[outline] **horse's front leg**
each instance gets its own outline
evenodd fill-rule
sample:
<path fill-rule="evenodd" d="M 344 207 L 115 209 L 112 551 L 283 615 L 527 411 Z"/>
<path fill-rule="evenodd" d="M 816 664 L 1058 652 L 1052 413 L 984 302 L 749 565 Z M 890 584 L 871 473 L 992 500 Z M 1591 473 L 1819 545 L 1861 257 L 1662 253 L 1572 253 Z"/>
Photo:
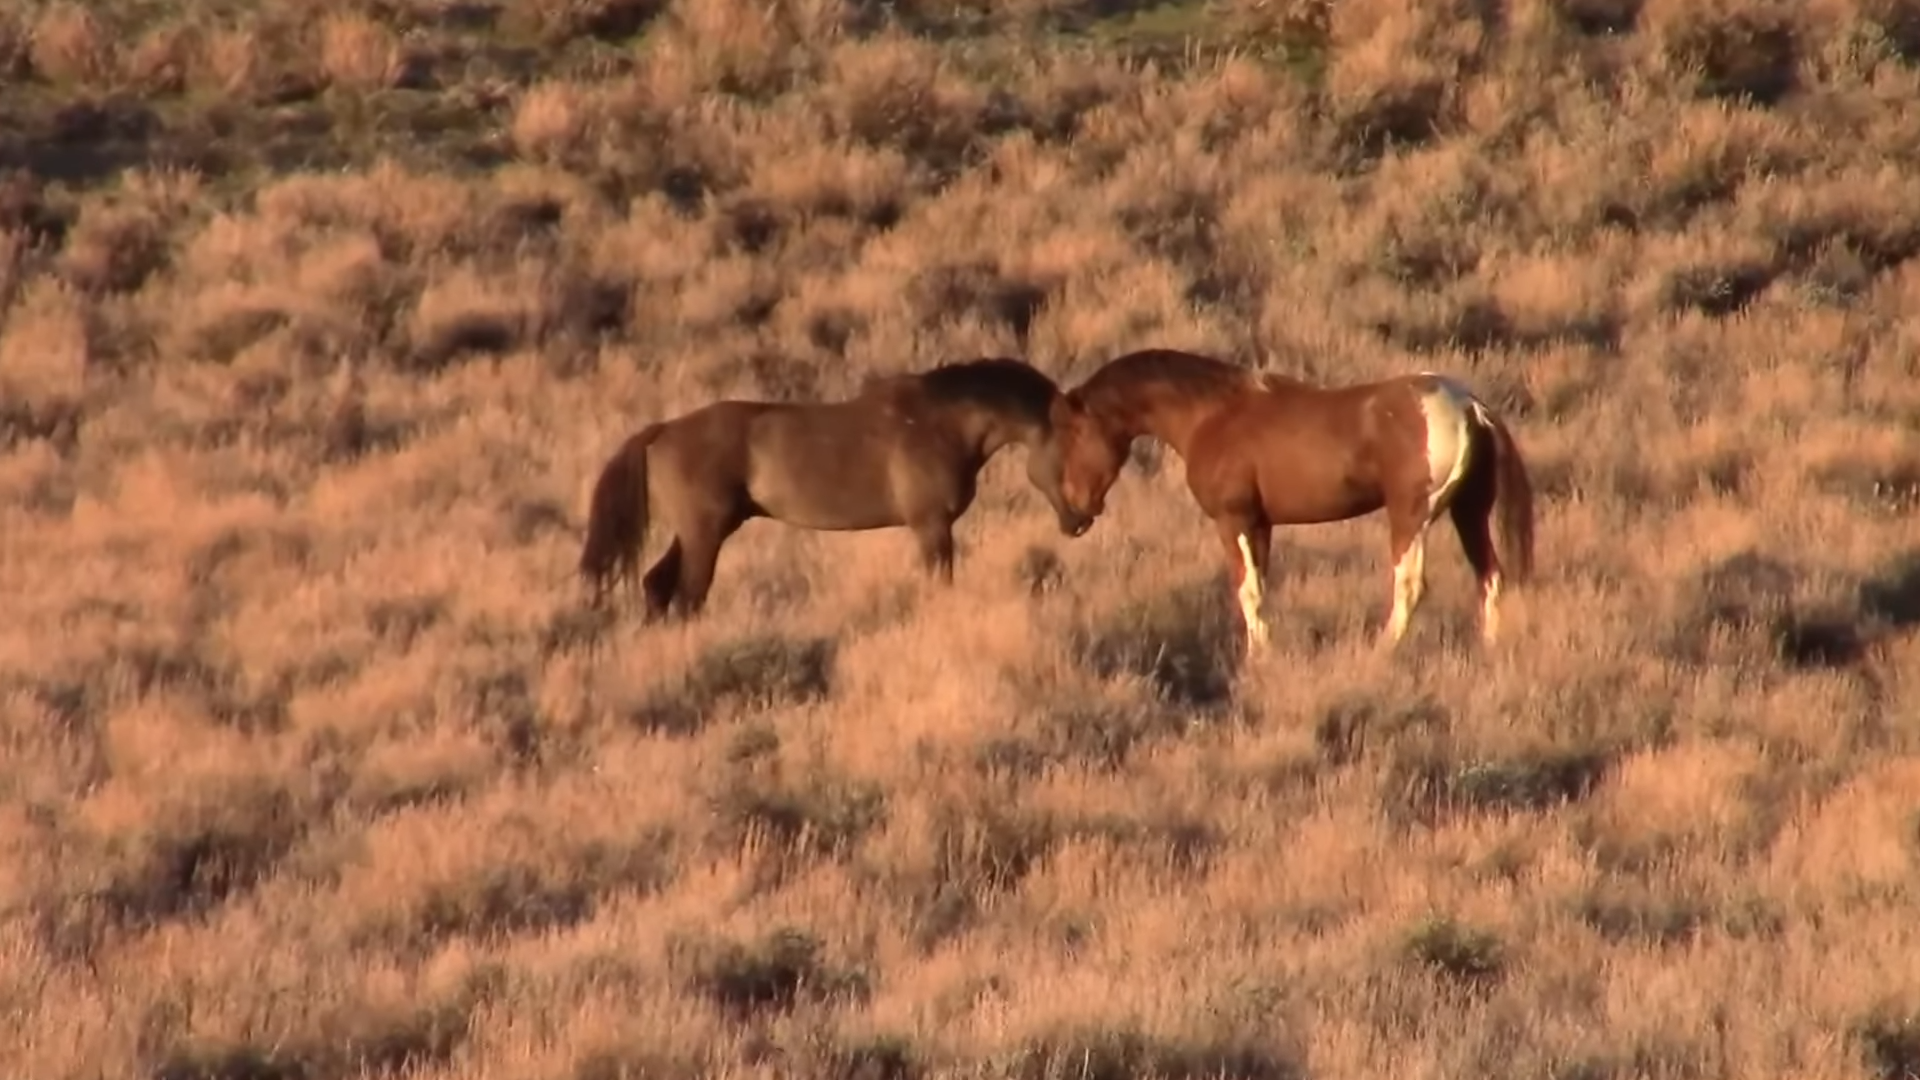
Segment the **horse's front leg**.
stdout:
<path fill-rule="evenodd" d="M 1236 517 L 1216 521 L 1239 605 L 1249 654 L 1264 652 L 1270 645 L 1270 630 L 1263 613 L 1271 543 L 1271 527 L 1263 523 L 1251 522 Z"/>

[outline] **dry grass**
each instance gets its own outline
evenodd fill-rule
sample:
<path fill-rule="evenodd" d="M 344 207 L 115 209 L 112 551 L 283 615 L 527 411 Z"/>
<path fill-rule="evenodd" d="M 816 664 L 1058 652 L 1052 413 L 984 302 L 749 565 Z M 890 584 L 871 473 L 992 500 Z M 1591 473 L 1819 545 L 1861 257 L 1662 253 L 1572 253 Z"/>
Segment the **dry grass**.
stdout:
<path fill-rule="evenodd" d="M 1920 8 L 1908 0 L 1584 0 L 979 4 L 794 0 L 541 0 L 151 5 L 15 4 L 0 23 L 0 635 L 0 1075 L 54 1078 L 827 1077 L 1915 1077 L 1920 1063 L 1920 68 Z M 1481 653 L 1462 561 L 1439 557 L 1416 634 L 1391 662 L 1367 652 L 1389 593 L 1379 519 L 1282 531 L 1275 584 L 1276 656 L 1238 673 L 1221 656 L 1233 619 L 1211 537 L 1169 456 L 1125 477 L 1093 534 L 1063 543 L 1012 453 L 990 468 L 950 592 L 918 578 L 905 534 L 818 535 L 761 522 L 728 548 L 708 619 L 669 628 L 590 618 L 571 574 L 592 473 L 627 431 L 720 394 L 836 395 L 867 373 L 1015 351 L 1070 383 L 1112 353 L 1156 343 L 1210 351 L 1332 382 L 1433 366 L 1462 374 L 1510 412 L 1540 477 L 1543 580 L 1510 606 L 1511 641 Z"/>

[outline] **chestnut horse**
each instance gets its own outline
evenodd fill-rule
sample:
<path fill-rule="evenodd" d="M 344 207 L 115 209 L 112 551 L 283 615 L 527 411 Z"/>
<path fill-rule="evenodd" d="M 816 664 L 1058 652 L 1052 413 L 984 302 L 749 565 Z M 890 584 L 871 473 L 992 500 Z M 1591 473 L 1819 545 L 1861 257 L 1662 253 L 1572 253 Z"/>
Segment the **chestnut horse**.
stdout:
<path fill-rule="evenodd" d="M 595 484 L 579 570 L 599 606 L 613 583 L 625 577 L 631 587 L 652 511 L 657 509 L 674 538 L 641 581 L 649 620 L 676 605 L 683 615 L 699 611 L 706 601 L 722 545 L 748 520 L 767 517 L 812 530 L 849 531 L 904 526 L 914 531 L 925 570 L 950 583 L 954 556 L 953 527 L 975 498 L 978 473 L 998 450 L 1013 443 L 1025 447 L 1029 479 L 1054 507 L 1062 533 L 1079 537 L 1092 521 L 1066 504 L 1059 492 L 1060 462 L 1049 418 L 1061 392 L 1051 378 L 1019 359 L 983 358 L 912 373 L 870 377 L 852 399 L 821 403 L 782 403 L 728 399 L 646 427 L 628 438 L 606 463 Z"/>
<path fill-rule="evenodd" d="M 1155 437 L 1184 460 L 1191 495 L 1216 526 L 1233 578 L 1250 650 L 1267 646 L 1269 630 L 1261 615 L 1273 527 L 1347 520 L 1386 508 L 1393 570 L 1392 610 L 1378 643 L 1389 648 L 1402 638 L 1425 589 L 1425 534 L 1443 513 L 1449 515 L 1481 588 L 1483 638 L 1490 643 L 1498 634 L 1498 604 L 1505 574 L 1520 585 L 1532 574 L 1533 514 L 1530 477 L 1516 442 L 1499 415 L 1455 379 L 1428 372 L 1327 389 L 1178 350 L 1149 349 L 1118 356 L 1061 397 L 1054 416 L 1063 462 L 1062 493 L 1071 507 L 1097 518 L 1137 436 Z M 1497 510 L 1501 552 L 1494 546 L 1492 521 Z"/>

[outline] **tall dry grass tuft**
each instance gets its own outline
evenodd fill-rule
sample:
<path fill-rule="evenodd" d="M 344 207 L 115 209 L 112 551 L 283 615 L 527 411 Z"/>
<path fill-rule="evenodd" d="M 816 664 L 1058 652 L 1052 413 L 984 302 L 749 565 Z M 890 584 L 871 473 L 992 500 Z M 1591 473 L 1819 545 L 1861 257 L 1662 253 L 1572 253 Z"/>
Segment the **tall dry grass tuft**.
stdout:
<path fill-rule="evenodd" d="M 318 27 L 269 8 L 254 19 L 216 25 L 206 33 L 189 88 L 207 91 L 262 106 L 310 97 L 322 87 L 328 63 L 344 63 L 343 55 L 356 56 L 352 63 L 366 65 L 365 43 L 356 43 L 348 54 L 335 53 L 332 61 L 318 45 Z"/>
<path fill-rule="evenodd" d="M 143 34 L 120 58 L 120 72 L 131 88 L 146 94 L 174 94 L 185 90 L 203 53 L 204 35 L 200 27 L 184 23 L 157 26 Z"/>
<path fill-rule="evenodd" d="M 1334 6 L 1327 17 L 1327 42 L 1331 59 L 1326 72 L 1326 87 L 1342 141 L 1362 153 L 1375 153 L 1389 144 L 1418 144 L 1433 137 L 1452 120 L 1459 86 L 1478 62 L 1490 30 L 1485 17 L 1469 0 L 1435 0 L 1410 6 L 1365 1 Z"/>
<path fill-rule="evenodd" d="M 1903 58 L 1910 60 L 1920 51 L 1920 9 L 1909 0 L 1862 0 L 1840 5 L 1842 12 L 1879 35 Z"/>
<path fill-rule="evenodd" d="M 720 0 L 714 3 L 695 3 L 690 0 L 673 0 L 665 12 L 663 25 L 650 38 L 647 49 L 667 64 L 685 64 L 702 87 L 750 100 L 767 100 L 788 88 L 817 61 L 817 52 L 833 28 L 829 5 L 764 5 L 745 0 Z"/>
<path fill-rule="evenodd" d="M 0 77 L 10 81 L 28 77 L 31 71 L 31 58 L 32 44 L 31 21 L 26 13 L 15 11 L 0 17 Z"/>
<path fill-rule="evenodd" d="M 1272 41 L 1304 50 L 1323 47 L 1327 41 L 1335 5 L 1328 0 L 1224 0 L 1220 5 L 1226 25 L 1236 36 L 1258 41 Z"/>
<path fill-rule="evenodd" d="M 1741 1 L 1687 6 L 1664 0 L 1647 0 L 1638 22 L 1653 52 L 1656 70 L 1703 95 L 1773 104 L 1793 88 L 1804 27 L 1792 4 Z"/>
<path fill-rule="evenodd" d="M 665 0 L 512 0 L 503 5 L 502 20 L 510 29 L 531 35 L 549 46 L 560 46 L 582 37 L 608 41 L 621 41 L 642 33 L 668 6 Z"/>
<path fill-rule="evenodd" d="M 876 146 L 895 146 L 935 170 L 951 172 L 958 167 L 980 122 L 985 94 L 950 70 L 937 46 L 905 35 L 887 34 L 839 45 L 830 54 L 827 78 L 836 91 L 825 103 L 832 130 L 848 139 Z"/>
<path fill-rule="evenodd" d="M 386 90 L 396 83 L 402 73 L 404 57 L 399 42 L 387 27 L 365 16 L 349 12 L 328 14 L 321 19 L 317 28 L 320 72 L 332 86 L 359 91 Z"/>
<path fill-rule="evenodd" d="M 108 27 L 88 8 L 73 4 L 58 4 L 46 8 L 33 23 L 28 33 L 27 57 L 40 77 L 58 86 L 101 89 L 109 83 L 116 69 L 118 48 Z"/>
<path fill-rule="evenodd" d="M 170 232 L 194 211 L 203 193 L 202 177 L 191 171 L 161 169 L 126 173 L 120 189 L 108 198 L 83 204 L 56 263 L 69 281 L 89 292 L 126 292 L 139 288 L 150 276 L 164 268 L 170 260 Z"/>
<path fill-rule="evenodd" d="M 20 439 L 47 439 L 70 447 L 82 422 L 90 366 L 95 358 L 97 323 L 84 299 L 73 289 L 53 279 L 40 279 L 25 287 L 8 312 L 0 345 L 0 392 L 6 401 L 5 416 L 10 442 Z"/>
<path fill-rule="evenodd" d="M 531 87 L 515 106 L 509 130 L 515 149 L 530 160 L 556 163 L 581 162 L 596 149 L 601 136 L 601 103 L 594 94 L 579 87 L 563 83 L 548 82 Z"/>
<path fill-rule="evenodd" d="M 680 1076 L 893 1077 L 1900 1076 L 1915 1070 L 1920 628 L 1920 284 L 1910 6 L 1896 0 L 1714 0 L 1148 4 L 440 0 L 356 5 L 52 6 L 0 16 L 0 596 L 0 998 L 11 1005 L 0 1073 L 29 1077 Z M 1276 654 L 1238 657 L 1227 569 L 1177 457 L 1143 440 L 1088 535 L 1062 539 L 1016 448 L 993 460 L 961 525 L 954 587 L 916 578 L 903 531 L 826 534 L 755 520 L 732 536 L 702 618 L 650 624 L 589 605 L 574 572 L 592 477 L 639 426 L 726 396 L 802 401 L 853 393 L 868 376 L 973 356 L 1022 356 L 1068 386 L 1117 353 L 1160 344 L 1334 384 L 1429 368 L 1468 382 L 1518 433 L 1536 489 L 1539 575 L 1505 603 L 1506 641 L 1482 649 L 1472 574 L 1440 534 L 1416 630 L 1393 656 L 1371 648 L 1393 588 L 1380 518 L 1278 530 L 1268 598 Z"/>

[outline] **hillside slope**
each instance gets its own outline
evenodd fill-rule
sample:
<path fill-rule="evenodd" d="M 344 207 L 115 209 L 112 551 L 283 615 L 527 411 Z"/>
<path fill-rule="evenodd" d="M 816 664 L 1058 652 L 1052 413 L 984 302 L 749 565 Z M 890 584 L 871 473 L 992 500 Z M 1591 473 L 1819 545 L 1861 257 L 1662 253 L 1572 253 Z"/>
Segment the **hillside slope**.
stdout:
<path fill-rule="evenodd" d="M 1311 4 L 962 3 L 728 0 L 119 0 L 14 6 L 0 28 L 0 1004 L 0 1076 L 197 1078 L 1050 1077 L 1905 1077 L 1920 1064 L 1920 261 L 1920 7 L 1911 0 L 1344 0 L 1331 17 Z M 1436 533 L 1429 595 L 1399 656 L 1372 653 L 1391 583 L 1380 518 L 1277 533 L 1273 656 L 1234 672 L 1232 598 L 1176 457 L 1143 450 L 1090 535 L 1063 541 L 1012 450 L 989 467 L 950 591 L 921 581 L 905 533 L 815 534 L 759 521 L 727 548 L 706 619 L 660 628 L 592 617 L 572 575 L 592 476 L 627 432 L 719 395 L 834 396 L 868 374 L 987 354 L 1021 354 L 1069 384 L 1116 352 L 1178 345 L 1333 383 L 1428 367 L 1462 376 L 1511 417 L 1540 488 L 1540 580 L 1508 602 L 1509 640 L 1480 649 L 1470 580 L 1452 538 Z"/>

